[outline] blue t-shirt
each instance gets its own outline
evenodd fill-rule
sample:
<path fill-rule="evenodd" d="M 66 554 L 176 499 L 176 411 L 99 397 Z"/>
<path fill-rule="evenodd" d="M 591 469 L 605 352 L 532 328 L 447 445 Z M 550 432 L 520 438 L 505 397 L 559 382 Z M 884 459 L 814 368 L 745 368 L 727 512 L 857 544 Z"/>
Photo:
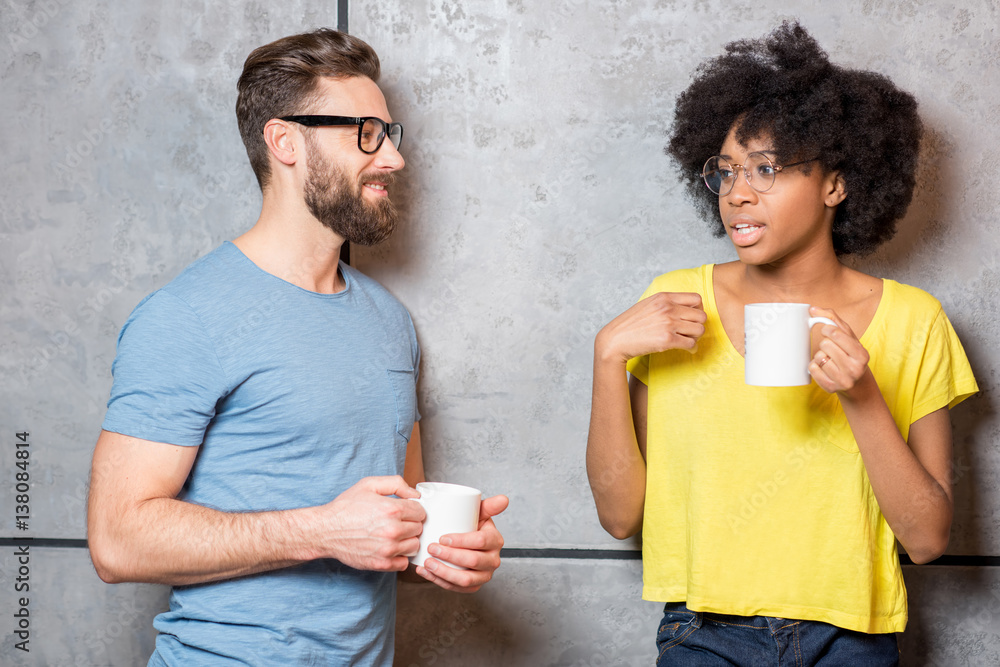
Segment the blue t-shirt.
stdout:
<path fill-rule="evenodd" d="M 258 268 L 234 245 L 228 242 L 186 268 L 176 279 L 138 304 L 121 331 L 104 429 L 151 441 L 202 447 L 178 499 L 228 512 L 279 510 L 326 504 L 365 476 L 403 474 L 407 442 L 418 415 L 414 393 L 420 356 L 414 329 L 406 309 L 377 283 L 344 264 L 339 267 L 347 288 L 337 294 L 320 294 L 301 289 Z M 153 622 L 159 633 L 150 665 L 310 664 L 392 665 L 396 574 L 358 571 L 334 560 L 318 560 L 303 565 L 215 583 L 174 587 L 169 609 Z"/>

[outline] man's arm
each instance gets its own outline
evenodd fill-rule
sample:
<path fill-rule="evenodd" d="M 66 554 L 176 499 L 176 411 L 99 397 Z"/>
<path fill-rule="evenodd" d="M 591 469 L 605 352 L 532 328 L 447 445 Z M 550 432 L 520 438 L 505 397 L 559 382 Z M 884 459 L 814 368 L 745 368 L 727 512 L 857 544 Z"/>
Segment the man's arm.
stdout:
<path fill-rule="evenodd" d="M 407 554 L 416 552 L 424 512 L 418 503 L 408 500 L 419 496 L 400 476 L 364 478 L 326 505 L 292 510 L 242 513 L 222 512 L 176 499 L 197 456 L 198 448 L 152 442 L 102 430 L 94 452 L 88 507 L 88 538 L 92 559 L 100 578 L 110 583 L 130 581 L 181 585 L 208 582 L 285 567 L 320 558 L 334 558 L 356 569 L 399 572 L 408 566 Z"/>
<path fill-rule="evenodd" d="M 419 426 L 419 422 L 415 422 L 407 448 L 403 476 L 407 484 L 411 487 L 415 488 L 418 483 L 426 481 L 422 453 L 421 436 Z"/>

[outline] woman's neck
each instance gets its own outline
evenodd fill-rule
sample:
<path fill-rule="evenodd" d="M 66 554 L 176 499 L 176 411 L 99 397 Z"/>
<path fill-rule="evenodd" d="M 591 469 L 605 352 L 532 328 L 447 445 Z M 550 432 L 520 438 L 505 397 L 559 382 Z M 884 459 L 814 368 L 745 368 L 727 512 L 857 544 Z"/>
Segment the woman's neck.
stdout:
<path fill-rule="evenodd" d="M 736 276 L 739 289 L 747 296 L 747 302 L 762 301 L 807 302 L 817 301 L 830 302 L 830 297 L 842 291 L 845 285 L 846 279 L 853 271 L 838 261 L 808 266 L 771 265 L 759 266 L 741 264 L 737 266 Z"/>

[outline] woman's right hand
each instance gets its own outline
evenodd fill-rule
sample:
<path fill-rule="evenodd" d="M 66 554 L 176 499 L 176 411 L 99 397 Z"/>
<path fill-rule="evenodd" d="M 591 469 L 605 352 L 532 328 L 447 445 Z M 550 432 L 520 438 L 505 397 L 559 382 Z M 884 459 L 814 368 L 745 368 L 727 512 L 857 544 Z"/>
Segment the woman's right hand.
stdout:
<path fill-rule="evenodd" d="M 694 352 L 699 338 L 704 334 L 706 317 L 700 294 L 659 292 L 640 301 L 610 322 L 599 332 L 595 340 L 595 354 L 599 360 L 625 363 L 631 358 L 672 349 L 684 349 Z"/>

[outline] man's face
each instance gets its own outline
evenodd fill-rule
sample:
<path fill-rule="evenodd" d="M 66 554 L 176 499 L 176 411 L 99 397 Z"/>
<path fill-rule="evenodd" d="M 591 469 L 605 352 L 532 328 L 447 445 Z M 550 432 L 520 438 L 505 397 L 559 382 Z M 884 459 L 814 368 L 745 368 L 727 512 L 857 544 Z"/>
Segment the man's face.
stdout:
<path fill-rule="evenodd" d="M 397 209 L 387 195 L 373 202 L 365 199 L 362 191 L 366 183 L 378 182 L 387 188 L 394 179 L 393 173 L 364 172 L 357 178 L 351 178 L 345 169 L 326 160 L 316 145 L 309 145 L 308 172 L 304 190 L 305 202 L 311 213 L 325 226 L 352 244 L 367 246 L 376 245 L 389 237 L 395 228 L 397 220 Z M 311 140 L 307 140 L 307 144 L 316 144 Z"/>
<path fill-rule="evenodd" d="M 394 172 L 405 166 L 402 157 L 387 138 L 375 154 L 366 154 L 358 148 L 356 126 L 341 127 L 318 127 L 307 133 L 307 175 L 304 187 L 304 200 L 311 213 L 325 226 L 349 242 L 365 246 L 378 244 L 392 233 L 397 221 L 396 209 L 389 196 L 389 189 L 394 180 Z M 324 101 L 312 113 L 329 115 L 374 116 L 390 121 L 384 98 L 375 83 L 366 78 L 352 78 L 338 81 L 322 80 L 319 91 Z"/>

